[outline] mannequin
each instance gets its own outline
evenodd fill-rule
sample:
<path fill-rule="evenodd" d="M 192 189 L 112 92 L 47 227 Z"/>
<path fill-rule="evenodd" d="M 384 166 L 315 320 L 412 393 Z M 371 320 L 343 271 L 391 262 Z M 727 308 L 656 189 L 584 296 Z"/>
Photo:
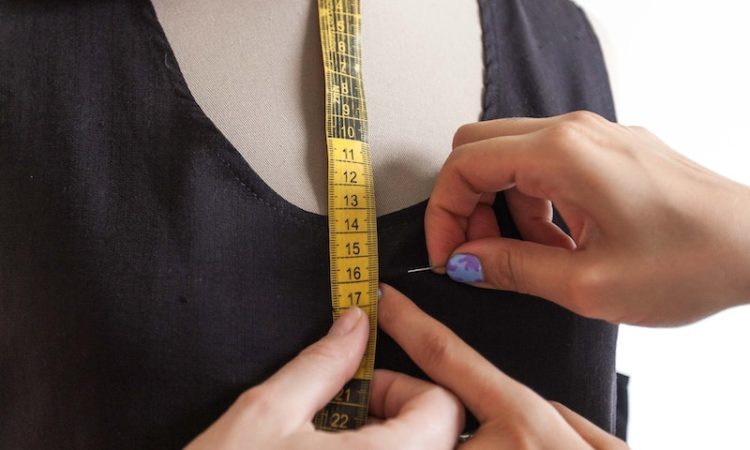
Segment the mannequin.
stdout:
<path fill-rule="evenodd" d="M 0 373 L 0 448 L 179 448 L 210 426 L 246 388 L 261 382 L 329 328 L 331 319 L 325 202 L 325 149 L 323 143 L 323 87 L 315 1 L 255 2 L 252 7 L 227 0 L 170 2 L 145 0 L 65 3 L 51 10 L 47 1 L 16 2 L 0 19 L 8 44 L 0 48 L 0 85 L 3 117 L 0 174 L 0 280 L 0 341 L 4 347 Z M 455 128 L 468 121 L 516 116 L 549 116 L 584 108 L 615 120 L 608 79 L 598 43 L 583 13 L 570 0 L 481 0 L 477 2 L 416 2 L 422 10 L 390 0 L 364 2 L 363 69 L 378 199 L 380 278 L 406 294 L 497 366 L 547 398 L 559 401 L 608 431 L 615 429 L 615 325 L 579 317 L 546 301 L 518 293 L 471 288 L 429 272 L 406 274 L 409 269 L 427 265 L 423 217 L 433 178 L 449 153 Z M 378 341 L 378 366 L 419 377 L 419 370 L 395 342 L 384 337 Z M 504 199 L 500 196 L 492 209 L 506 237 L 520 238 Z M 277 165 L 280 150 L 290 163 Z"/>
<path fill-rule="evenodd" d="M 153 0 L 155 10 L 194 98 L 202 109 L 267 184 L 289 202 L 311 213 L 326 214 L 326 155 L 324 135 L 324 88 L 316 2 L 292 0 L 266 1 L 211 0 Z M 452 135 L 461 124 L 480 120 L 483 74 L 481 31 L 478 6 L 474 0 L 457 2 L 380 0 L 362 2 L 362 45 L 364 86 L 369 118 L 369 136 L 379 216 L 420 202 L 429 196 L 434 178 L 451 149 Z M 286 164 L 279 164 L 275 154 L 286 151 Z"/>

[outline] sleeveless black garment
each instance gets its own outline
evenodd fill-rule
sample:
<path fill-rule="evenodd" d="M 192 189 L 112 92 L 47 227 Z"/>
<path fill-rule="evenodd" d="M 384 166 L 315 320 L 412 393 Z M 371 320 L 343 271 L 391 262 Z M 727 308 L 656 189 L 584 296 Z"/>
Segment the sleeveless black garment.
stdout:
<path fill-rule="evenodd" d="M 278 196 L 260 179 L 199 108 L 189 92 L 149 1 L 17 1 L 0 0 L 0 448 L 173 448 L 186 444 L 220 415 L 242 391 L 259 382 L 326 332 L 331 322 L 326 218 L 297 208 Z M 430 273 L 405 275 L 406 269 L 427 265 L 422 221 L 425 202 L 379 218 L 381 278 L 404 292 L 431 315 L 445 323 L 500 368 L 547 398 L 562 402 L 608 430 L 615 430 L 616 393 L 615 354 L 617 326 L 577 316 L 537 297 L 476 289 Z M 582 12 L 567 0 L 480 0 L 485 62 L 484 120 L 510 116 L 547 116 L 580 109 L 595 111 L 614 121 L 612 98 L 599 46 Z M 419 375 L 419 371 L 387 336 L 379 336 L 377 366 Z M 519 237 L 501 195 L 494 207 L 505 236 Z"/>

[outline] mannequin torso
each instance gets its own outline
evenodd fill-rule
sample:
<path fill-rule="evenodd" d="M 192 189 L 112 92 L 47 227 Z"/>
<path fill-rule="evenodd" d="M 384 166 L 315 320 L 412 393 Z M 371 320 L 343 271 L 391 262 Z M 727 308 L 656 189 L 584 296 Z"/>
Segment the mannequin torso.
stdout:
<path fill-rule="evenodd" d="M 326 214 L 326 162 L 323 109 L 323 83 L 316 3 L 291 0 L 242 2 L 234 0 L 153 0 L 154 7 L 192 94 L 201 108 L 266 183 L 288 201 L 306 211 Z M 422 201 L 429 196 L 434 178 L 451 149 L 452 135 L 461 124 L 480 120 L 483 80 L 482 44 L 478 7 L 475 1 L 456 2 L 380 0 L 362 3 L 362 43 L 364 84 L 369 120 L 369 138 L 375 178 L 378 214 L 382 215 Z M 288 155 L 283 165 L 276 156 L 280 151 Z"/>

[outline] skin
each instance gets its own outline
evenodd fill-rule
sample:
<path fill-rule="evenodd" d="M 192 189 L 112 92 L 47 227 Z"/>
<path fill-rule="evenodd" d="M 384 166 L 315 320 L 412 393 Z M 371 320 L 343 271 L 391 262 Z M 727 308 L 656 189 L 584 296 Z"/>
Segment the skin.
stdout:
<path fill-rule="evenodd" d="M 750 299 L 750 232 L 750 189 L 700 166 L 673 151 L 651 133 L 641 128 L 621 126 L 588 111 L 541 119 L 504 119 L 465 125 L 454 136 L 453 151 L 438 176 L 425 216 L 427 246 L 433 267 L 442 267 L 453 253 L 467 253 L 479 257 L 485 278 L 477 287 L 517 291 L 543 297 L 584 316 L 615 322 L 655 326 L 687 324 Z M 499 191 L 504 194 L 523 241 L 503 238 L 490 206 Z M 570 237 L 551 222 L 553 203 L 570 228 Z"/>
<path fill-rule="evenodd" d="M 453 152 L 440 172 L 425 215 L 427 246 L 434 267 L 444 266 L 452 253 L 472 254 L 480 258 L 485 280 L 477 287 L 512 290 L 544 297 L 583 315 L 612 321 L 651 325 L 674 325 L 693 321 L 750 299 L 750 232 L 750 215 L 744 207 L 750 202 L 750 190 L 680 156 L 645 129 L 620 126 L 591 113 L 578 112 L 544 119 L 506 119 L 466 125 L 456 132 Z M 279 448 L 453 448 L 464 423 L 463 405 L 479 419 L 480 427 L 461 449 L 624 449 L 628 446 L 561 404 L 549 402 L 500 371 L 443 325 L 431 318 L 395 289 L 383 284 L 379 310 L 379 326 L 391 336 L 436 385 L 383 369 L 375 372 L 370 409 L 373 422 L 359 430 L 333 434 L 314 431 L 311 422 L 314 413 L 332 398 L 355 371 L 366 346 L 368 321 L 357 308 L 347 311 L 323 339 L 309 347 L 268 380 L 244 393 L 222 417 L 189 445 L 190 449 Z M 498 192 L 503 192 L 524 241 L 503 238 L 491 208 Z M 570 236 L 552 223 L 552 203 L 566 220 Z"/>
<path fill-rule="evenodd" d="M 267 449 L 381 449 L 408 448 L 452 449 L 464 424 L 464 409 L 455 396 L 442 387 L 405 375 L 385 370 L 376 370 L 371 388 L 370 412 L 376 422 L 359 430 L 334 433 L 315 431 L 312 422 L 314 414 L 328 402 L 355 373 L 364 352 L 368 336 L 368 320 L 359 308 L 352 308 L 337 321 L 326 336 L 303 351 L 266 381 L 244 392 L 228 410 L 212 425 L 186 447 L 191 450 Z"/>
<path fill-rule="evenodd" d="M 420 368 L 436 383 L 451 390 L 480 422 L 480 426 L 469 440 L 461 446 L 461 450 L 496 449 L 502 450 L 553 449 L 596 449 L 619 450 L 629 448 L 625 443 L 602 430 L 581 416 L 561 404 L 547 401 L 527 387 L 504 374 L 445 326 L 422 311 L 408 298 L 390 286 L 380 285 L 383 294 L 379 304 L 379 326 L 397 342 Z"/>
<path fill-rule="evenodd" d="M 351 308 L 334 326 L 329 334 L 306 349 L 265 382 L 243 393 L 222 417 L 188 445 L 187 449 L 248 449 L 252 448 L 335 449 L 454 449 L 464 424 L 463 404 L 479 419 L 480 427 L 467 442 L 460 445 L 461 449 L 537 450 L 548 449 L 590 449 L 615 450 L 628 449 L 627 445 L 561 404 L 547 401 L 522 384 L 505 375 L 443 325 L 423 312 L 409 299 L 390 286 L 380 285 L 383 293 L 379 306 L 379 324 L 437 385 L 387 370 L 376 370 L 372 386 L 370 408 L 373 422 L 358 430 L 335 433 L 314 431 L 311 421 L 315 412 L 327 403 L 354 373 L 363 355 L 368 335 L 368 321 L 358 308 Z"/>

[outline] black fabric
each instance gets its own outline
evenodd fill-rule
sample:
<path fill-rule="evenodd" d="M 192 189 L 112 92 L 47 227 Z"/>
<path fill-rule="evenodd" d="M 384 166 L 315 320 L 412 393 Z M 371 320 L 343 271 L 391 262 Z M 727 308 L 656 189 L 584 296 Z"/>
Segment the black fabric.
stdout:
<path fill-rule="evenodd" d="M 295 208 L 266 186 L 194 102 L 148 1 L 11 1 L 0 1 L 0 448 L 172 448 L 183 445 L 217 418 L 243 390 L 263 380 L 304 347 L 324 334 L 330 324 L 326 218 Z M 427 272 L 405 276 L 406 269 L 426 265 L 422 218 L 425 202 L 379 218 L 381 279 L 404 291 L 429 313 L 448 325 L 498 366 L 549 399 L 559 400 L 608 430 L 614 430 L 616 326 L 584 319 L 545 301 L 512 293 L 473 289 Z M 484 119 L 511 116 L 545 116 L 582 108 L 614 119 L 612 99 L 598 43 L 580 10 L 565 0 L 481 0 L 486 73 Z M 409 373 L 419 372 L 387 336 L 380 336 L 377 365 Z M 505 235 L 519 237 L 502 198 L 495 207 Z"/>
<path fill-rule="evenodd" d="M 627 429 L 629 414 L 629 398 L 628 393 L 629 377 L 626 375 L 618 373 L 617 376 L 617 391 L 616 414 L 615 435 L 623 440 L 627 440 Z"/>

